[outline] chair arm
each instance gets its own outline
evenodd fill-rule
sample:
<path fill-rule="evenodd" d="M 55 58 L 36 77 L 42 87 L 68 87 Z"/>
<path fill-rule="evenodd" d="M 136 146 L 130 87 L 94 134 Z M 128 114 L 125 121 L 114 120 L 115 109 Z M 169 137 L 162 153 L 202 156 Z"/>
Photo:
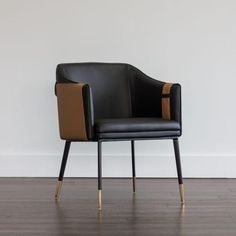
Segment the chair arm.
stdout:
<path fill-rule="evenodd" d="M 162 89 L 162 118 L 165 119 L 173 120 L 178 121 L 181 125 L 182 120 L 181 113 L 181 85 L 177 83 L 172 84 L 168 83 L 164 83 Z"/>
<path fill-rule="evenodd" d="M 94 124 L 93 116 L 93 112 L 92 93 L 89 85 L 81 83 L 56 83 L 56 91 L 58 107 L 59 126 L 60 134 L 61 139 L 75 141 L 91 140 L 93 137 L 93 122 Z"/>
<path fill-rule="evenodd" d="M 164 119 L 169 119 L 177 121 L 181 124 L 181 88 L 180 84 L 175 83 L 171 84 L 156 80 L 150 77 L 143 73 L 139 70 L 135 68 L 132 68 L 132 74 L 133 74 L 131 82 L 132 111 L 134 117 L 161 117 Z"/>

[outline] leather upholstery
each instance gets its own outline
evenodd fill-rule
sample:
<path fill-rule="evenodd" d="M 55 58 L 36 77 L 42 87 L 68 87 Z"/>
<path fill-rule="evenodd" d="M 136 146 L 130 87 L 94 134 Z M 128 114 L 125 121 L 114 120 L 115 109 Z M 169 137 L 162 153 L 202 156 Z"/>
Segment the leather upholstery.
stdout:
<path fill-rule="evenodd" d="M 161 118 L 150 118 L 131 118 L 109 119 L 97 119 L 94 125 L 95 134 L 97 138 L 115 138 L 113 137 L 120 138 L 147 138 L 152 137 L 155 133 L 155 137 L 168 136 L 179 136 L 180 132 L 180 125 L 178 122 L 171 120 L 165 120 Z"/>
<path fill-rule="evenodd" d="M 83 96 L 88 98 L 85 103 L 84 108 L 85 117 L 89 117 L 90 122 L 86 122 L 87 126 L 87 130 L 90 130 L 89 140 L 106 139 L 119 139 L 124 138 L 128 139 L 137 138 L 147 138 L 176 137 L 180 136 L 182 131 L 181 120 L 181 88 L 179 84 L 172 84 L 169 95 L 170 113 L 170 120 L 162 119 L 162 91 L 165 83 L 151 78 L 146 75 L 136 68 L 128 64 L 114 63 L 73 63 L 69 64 L 59 64 L 57 68 L 57 84 L 66 83 L 82 83 L 86 84 L 86 92 Z"/>
<path fill-rule="evenodd" d="M 60 135 L 61 139 L 70 140 L 86 140 L 91 139 L 93 135 L 93 131 L 91 128 L 93 125 L 92 115 L 93 111 L 91 101 L 90 91 L 88 86 L 84 84 L 80 83 L 62 83 L 56 85 L 58 108 L 59 125 Z"/>
<path fill-rule="evenodd" d="M 173 84 L 167 83 L 165 83 L 162 89 L 162 118 L 164 119 L 171 120 L 170 101 L 170 93 L 172 85 Z"/>
<path fill-rule="evenodd" d="M 180 136 L 180 131 L 152 131 L 148 132 L 127 132 L 121 133 L 123 132 L 107 133 L 97 133 L 96 136 L 97 140 L 100 139 L 107 140 L 111 139 L 112 140 L 116 139 L 119 140 L 126 140 L 141 139 L 139 140 L 145 139 L 149 139 L 172 138 L 170 139 L 175 138 Z"/>
<path fill-rule="evenodd" d="M 58 65 L 57 70 L 57 83 L 67 83 L 76 82 L 88 84 L 91 88 L 93 97 L 94 111 L 94 118 L 120 118 L 131 117 L 131 106 L 128 76 L 127 65 L 123 64 L 90 63 L 74 63 L 70 64 L 64 64 Z"/>

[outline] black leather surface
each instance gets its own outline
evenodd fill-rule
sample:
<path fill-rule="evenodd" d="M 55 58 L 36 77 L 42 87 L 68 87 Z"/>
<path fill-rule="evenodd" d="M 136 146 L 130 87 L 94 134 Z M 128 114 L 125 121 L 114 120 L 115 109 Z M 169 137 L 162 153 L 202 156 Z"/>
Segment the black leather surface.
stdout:
<path fill-rule="evenodd" d="M 152 139 L 158 138 L 156 139 L 163 138 L 175 138 L 180 136 L 180 131 L 151 131 L 147 132 L 127 132 L 121 133 L 123 132 L 115 133 L 97 133 L 95 134 L 96 139 L 129 139 Z"/>
<path fill-rule="evenodd" d="M 121 138 L 131 138 L 159 137 L 164 135 L 169 136 L 180 136 L 180 125 L 178 122 L 171 120 L 164 120 L 160 118 L 124 118 L 122 119 L 100 119 L 95 121 L 94 129 L 97 138 L 116 138 L 114 137 Z"/>
<path fill-rule="evenodd" d="M 95 127 L 88 127 L 89 131 L 94 130 L 94 135 L 95 139 L 100 138 L 111 138 L 128 137 L 165 137 L 180 136 L 182 132 L 181 119 L 181 88 L 179 84 L 174 84 L 171 89 L 170 96 L 171 121 L 165 121 L 161 119 L 162 113 L 162 106 L 161 101 L 162 93 L 162 89 L 164 82 L 153 79 L 149 77 L 133 66 L 128 64 L 114 63 L 71 63 L 67 64 L 59 64 L 57 68 L 57 83 L 68 83 L 81 82 L 87 84 L 91 90 L 92 101 L 94 110 L 89 120 L 95 121 Z M 136 118 L 131 120 L 127 118 Z M 144 119 L 142 117 L 150 117 Z M 120 119 L 119 121 L 115 119 Z"/>
<path fill-rule="evenodd" d="M 118 64 L 96 63 L 74 63 L 70 64 L 64 64 L 58 65 L 57 70 L 57 82 L 61 83 L 76 82 L 81 82 L 85 83 L 89 85 L 92 91 L 94 108 L 94 118 L 118 118 L 131 117 L 131 104 L 129 84 L 128 77 L 129 79 L 127 67 L 129 67 L 125 64 Z"/>
<path fill-rule="evenodd" d="M 123 118 L 119 119 L 100 119 L 95 121 L 95 129 L 94 127 L 95 132 L 105 132 L 103 133 L 112 132 L 140 132 L 151 131 L 176 130 L 180 130 L 180 126 L 178 122 L 171 120 L 164 120 L 160 118 Z"/>
<path fill-rule="evenodd" d="M 158 81 L 151 78 L 147 76 L 137 69 L 132 67 L 130 68 L 131 78 L 131 85 L 132 103 L 133 117 L 161 117 L 162 115 L 161 99 L 162 95 L 162 88 L 164 84 L 164 82 Z"/>
<path fill-rule="evenodd" d="M 86 127 L 86 131 L 87 137 L 89 140 L 93 139 L 94 135 L 94 129 L 93 131 L 94 121 L 93 106 L 93 102 L 91 87 L 90 89 L 89 85 L 85 84 L 83 87 L 83 98 L 84 114 Z"/>

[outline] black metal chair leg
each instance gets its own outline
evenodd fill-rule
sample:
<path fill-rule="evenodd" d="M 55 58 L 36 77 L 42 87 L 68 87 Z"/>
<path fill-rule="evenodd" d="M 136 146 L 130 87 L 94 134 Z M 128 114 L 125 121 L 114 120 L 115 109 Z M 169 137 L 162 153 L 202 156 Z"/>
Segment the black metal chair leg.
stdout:
<path fill-rule="evenodd" d="M 55 194 L 55 199 L 58 200 L 59 200 L 62 184 L 63 179 L 64 175 L 64 173 L 67 161 L 70 148 L 71 143 L 70 141 L 66 141 L 65 144 L 63 156 L 61 166 L 59 175 Z"/>
<path fill-rule="evenodd" d="M 184 204 L 185 203 L 184 190 L 182 175 L 181 165 L 180 156 L 179 145 L 178 138 L 174 139 L 173 138 L 174 149 L 176 162 L 178 178 L 179 188 L 181 204 Z"/>
<path fill-rule="evenodd" d="M 135 151 L 134 140 L 131 140 L 131 145 L 132 161 L 132 169 L 133 185 L 133 191 L 135 194 L 136 188 L 136 177 L 135 162 Z"/>
<path fill-rule="evenodd" d="M 98 141 L 98 209 L 101 210 L 102 210 L 102 142 L 100 141 Z"/>

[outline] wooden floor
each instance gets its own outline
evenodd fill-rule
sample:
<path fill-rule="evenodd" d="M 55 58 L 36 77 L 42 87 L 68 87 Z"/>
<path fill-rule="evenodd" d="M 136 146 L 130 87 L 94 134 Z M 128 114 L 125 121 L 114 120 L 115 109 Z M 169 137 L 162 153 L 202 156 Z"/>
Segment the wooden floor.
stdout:
<path fill-rule="evenodd" d="M 178 187 L 176 179 L 137 179 L 137 190 L 136 194 L 132 194 L 132 183 L 130 179 L 105 179 L 103 182 L 103 211 L 100 215 L 97 210 L 97 189 L 96 179 L 66 179 L 63 184 L 61 201 L 57 204 L 54 200 L 54 194 L 56 179 L 46 178 L 0 178 L 0 235 L 8 235 L 12 236 L 17 235 L 31 236 L 38 235 L 48 236 L 75 235 L 106 235 L 113 236 L 132 235 L 142 236 L 155 235 L 171 235 L 175 236 L 182 235 L 189 236 L 193 235 L 236 236 L 236 180 L 228 179 L 205 179 L 185 180 L 186 204 L 185 208 L 181 208 L 179 202 Z"/>

